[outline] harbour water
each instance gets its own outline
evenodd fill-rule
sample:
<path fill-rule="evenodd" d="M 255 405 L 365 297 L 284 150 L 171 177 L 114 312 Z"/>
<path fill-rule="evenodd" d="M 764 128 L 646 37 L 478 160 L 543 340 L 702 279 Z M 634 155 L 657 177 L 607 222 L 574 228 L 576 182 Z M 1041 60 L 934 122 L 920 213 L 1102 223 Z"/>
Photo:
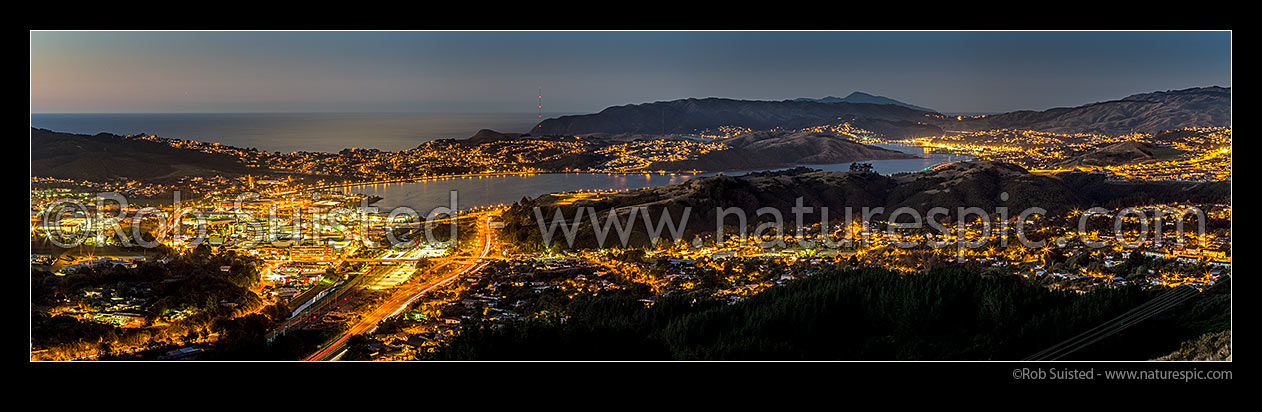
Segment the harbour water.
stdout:
<path fill-rule="evenodd" d="M 875 172 L 887 175 L 901 173 L 925 171 L 942 164 L 971 160 L 974 156 L 959 154 L 933 153 L 926 147 L 902 144 L 871 144 L 875 146 L 916 155 L 922 157 L 917 159 L 892 159 L 863 161 L 858 163 L 865 163 L 872 164 Z M 848 171 L 852 163 L 842 163 L 826 165 L 802 165 L 811 168 L 833 171 Z"/>
<path fill-rule="evenodd" d="M 961 154 L 933 153 L 927 148 L 921 146 L 902 144 L 879 143 L 869 145 L 916 155 L 921 158 L 909 159 L 899 159 L 869 160 L 857 162 L 870 164 L 876 173 L 887 175 L 924 171 L 939 165 L 970 160 L 975 157 Z M 799 166 L 815 169 L 845 172 L 849 171 L 852 164 L 856 162 L 832 164 L 804 164 Z M 724 175 L 738 176 L 758 170 L 750 170 L 747 171 L 723 172 Z M 718 173 L 708 173 L 703 175 L 712 175 Z"/>
<path fill-rule="evenodd" d="M 547 174 L 457 178 L 386 184 L 353 186 L 342 188 L 344 192 L 365 194 L 382 197 L 375 205 L 387 209 L 405 206 L 424 214 L 438 207 L 450 207 L 450 191 L 457 191 L 457 207 L 462 208 L 510 204 L 526 197 L 532 198 L 543 194 L 578 191 L 613 190 L 624 191 L 679 183 L 699 176 L 712 176 L 718 173 L 690 174 L 640 174 L 558 173 Z M 891 174 L 922 171 L 941 164 L 971 159 L 971 156 L 931 153 L 921 147 L 912 145 L 878 144 L 885 148 L 924 156 L 917 159 L 896 159 L 864 161 L 872 164 L 876 173 Z M 802 166 L 833 171 L 849 171 L 850 163 Z M 739 176 L 753 171 L 724 172 L 724 175 Z"/>

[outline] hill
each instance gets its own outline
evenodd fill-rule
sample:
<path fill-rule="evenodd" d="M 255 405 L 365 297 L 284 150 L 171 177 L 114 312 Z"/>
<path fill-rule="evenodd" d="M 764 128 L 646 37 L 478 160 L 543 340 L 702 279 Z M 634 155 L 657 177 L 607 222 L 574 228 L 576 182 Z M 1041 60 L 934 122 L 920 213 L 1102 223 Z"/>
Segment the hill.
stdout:
<path fill-rule="evenodd" d="M 452 360 L 1018 360 L 1077 335 L 1155 297 L 1159 292 L 1134 287 L 1102 288 L 1083 295 L 1032 285 L 1017 277 L 994 277 L 952 267 L 937 268 L 924 275 L 906 276 L 886 269 L 872 268 L 825 273 L 771 288 L 736 304 L 724 304 L 706 296 L 682 294 L 661 297 L 649 308 L 626 292 L 596 297 L 579 295 L 556 316 L 507 322 L 502 328 L 471 326 L 442 348 L 435 358 Z M 1169 351 L 1191 337 L 1217 330 L 1230 319 L 1230 288 L 1220 284 L 1162 314 L 1114 334 L 1070 355 L 1066 360 L 1147 359 Z"/>
<path fill-rule="evenodd" d="M 533 210 L 538 206 L 544 216 L 552 217 L 558 208 L 564 216 L 574 216 L 576 208 L 592 207 L 601 218 L 614 209 L 624 220 L 633 208 L 643 207 L 655 219 L 667 210 L 675 221 L 682 219 L 685 208 L 691 208 L 683 232 L 684 236 L 715 231 L 716 208 L 741 208 L 753 219 L 756 210 L 766 207 L 777 209 L 784 216 L 791 216 L 797 198 L 803 198 L 803 206 L 817 210 L 826 206 L 830 211 L 830 219 L 841 219 L 847 206 L 856 212 L 865 208 L 884 207 L 884 217 L 901 207 L 909 207 L 923 214 L 933 207 L 943 207 L 953 211 L 960 207 L 977 207 L 990 211 L 1003 206 L 1014 214 L 1031 207 L 1042 207 L 1052 214 L 1063 214 L 1075 209 L 1083 210 L 1096 206 L 1113 208 L 1169 202 L 1226 203 L 1230 198 L 1230 184 L 1226 182 L 1191 183 L 1185 182 L 1128 182 L 1108 181 L 1103 175 L 1078 172 L 1063 173 L 1053 176 L 1033 174 L 1016 165 L 986 161 L 955 163 L 932 171 L 885 176 L 869 172 L 835 172 L 800 168 L 735 176 L 700 177 L 677 184 L 612 194 L 599 198 L 569 202 L 565 195 L 546 195 L 514 204 L 504 214 L 507 235 L 519 244 L 538 244 L 541 238 Z M 575 247 L 593 247 L 596 243 L 589 220 L 580 223 Z M 633 246 L 647 244 L 648 236 L 641 225 L 634 225 L 630 239 Z"/>
<path fill-rule="evenodd" d="M 35 176 L 97 181 L 123 179 L 151 182 L 169 182 L 185 176 L 237 176 L 257 171 L 249 168 L 232 156 L 178 148 L 158 142 L 128 138 L 106 133 L 91 135 L 63 133 L 43 129 L 31 128 L 31 174 Z"/>
<path fill-rule="evenodd" d="M 1231 330 L 1214 333 L 1209 333 L 1182 343 L 1177 351 L 1155 359 L 1159 361 L 1231 361 Z"/>
<path fill-rule="evenodd" d="M 944 118 L 933 123 L 945 129 L 972 131 L 998 129 L 1023 129 L 1062 133 L 1097 133 L 1114 135 L 1140 132 L 1151 133 L 1187 127 L 1231 126 L 1231 89 L 1220 87 L 1204 87 L 1179 90 L 1138 94 L 1121 99 L 1067 108 L 1056 108 L 1043 111 L 1019 111 L 987 116 L 960 119 Z"/>
<path fill-rule="evenodd" d="M 609 107 L 596 114 L 565 116 L 543 120 L 530 133 L 537 135 L 573 135 L 593 133 L 630 134 L 686 134 L 727 126 L 747 127 L 755 130 L 794 129 L 845 122 L 889 138 L 904 138 L 937 135 L 946 130 L 976 131 L 998 129 L 1021 129 L 1065 133 L 1097 133 L 1113 135 L 1141 132 L 1152 133 L 1188 127 L 1230 126 L 1231 96 L 1229 88 L 1215 86 L 1138 94 L 1117 100 L 1039 111 L 1018 111 L 978 117 L 948 117 L 931 110 L 884 97 L 856 92 L 844 98 L 801 99 L 780 101 L 759 101 L 718 98 L 688 99 Z"/>
<path fill-rule="evenodd" d="M 481 129 L 472 136 L 461 141 L 462 142 L 474 145 L 493 142 L 523 138 L 524 134 L 510 133 L 503 133 L 488 129 Z"/>
<path fill-rule="evenodd" d="M 573 135 L 593 133 L 614 133 L 675 134 L 694 133 L 723 126 L 737 126 L 760 130 L 768 130 L 778 128 L 793 129 L 846 122 L 888 137 L 913 137 L 933 135 L 943 133 L 939 127 L 923 123 L 932 113 L 890 104 L 848 103 L 823 103 L 808 101 L 757 101 L 716 98 L 690 99 L 609 107 L 596 114 L 565 116 L 543 120 L 531 133 L 549 135 Z"/>
<path fill-rule="evenodd" d="M 1074 157 L 1058 164 L 1059 167 L 1096 166 L 1111 166 L 1134 163 L 1140 163 L 1174 158 L 1184 153 L 1177 149 L 1162 147 L 1146 142 L 1128 141 L 1107 146 L 1103 148 Z"/>
<path fill-rule="evenodd" d="M 774 131 L 762 131 L 742 134 L 725 141 L 729 145 L 792 162 L 802 164 L 832 164 L 864 160 L 918 158 L 915 155 L 858 143 L 833 133 L 802 131 L 796 132 Z"/>
<path fill-rule="evenodd" d="M 868 160 L 916 158 L 915 155 L 858 143 L 831 132 L 788 131 L 757 131 L 742 134 L 722 141 L 732 149 L 706 153 L 697 159 L 656 163 L 650 166 L 649 170 L 708 170 L 713 171 L 781 168 L 797 164 L 832 164 Z"/>

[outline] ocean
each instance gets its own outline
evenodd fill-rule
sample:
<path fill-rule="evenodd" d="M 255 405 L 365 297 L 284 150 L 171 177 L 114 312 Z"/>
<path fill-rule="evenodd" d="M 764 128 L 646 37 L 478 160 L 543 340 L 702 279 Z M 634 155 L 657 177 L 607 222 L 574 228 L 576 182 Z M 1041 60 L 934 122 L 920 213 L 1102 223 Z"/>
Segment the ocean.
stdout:
<path fill-rule="evenodd" d="M 510 133 L 526 133 L 538 123 L 538 113 L 178 113 L 144 114 L 31 114 L 32 127 L 72 133 L 91 134 L 105 132 L 124 135 L 145 133 L 162 137 L 219 143 L 232 146 L 284 152 L 301 151 L 336 152 L 349 147 L 395 151 L 413 148 L 427 141 L 446 138 L 468 138 L 483 128 Z M 544 113 L 544 118 L 560 116 L 567 113 Z"/>

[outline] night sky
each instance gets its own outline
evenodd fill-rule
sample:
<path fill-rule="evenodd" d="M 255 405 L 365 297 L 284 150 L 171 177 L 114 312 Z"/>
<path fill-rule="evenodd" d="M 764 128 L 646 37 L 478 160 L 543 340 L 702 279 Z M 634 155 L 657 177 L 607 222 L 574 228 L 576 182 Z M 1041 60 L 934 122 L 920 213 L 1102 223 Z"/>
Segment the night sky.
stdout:
<path fill-rule="evenodd" d="M 1231 87 L 1231 34 L 1227 32 L 31 32 L 31 112 L 47 112 L 534 112 L 538 87 L 543 87 L 545 112 L 593 113 L 607 106 L 698 97 L 774 100 L 847 94 L 859 90 L 950 113 L 998 112 L 1024 109 L 1037 110 L 1115 99 L 1137 93 L 1213 85 Z"/>

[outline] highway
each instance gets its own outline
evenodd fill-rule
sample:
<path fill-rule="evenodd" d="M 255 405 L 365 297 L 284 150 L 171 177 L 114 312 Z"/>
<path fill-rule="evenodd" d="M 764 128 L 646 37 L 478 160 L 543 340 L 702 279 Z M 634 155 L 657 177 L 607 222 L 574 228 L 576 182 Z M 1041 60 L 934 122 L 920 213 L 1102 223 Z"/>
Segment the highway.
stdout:
<path fill-rule="evenodd" d="M 455 257 L 440 259 L 426 273 L 413 275 L 416 271 L 416 266 L 419 261 L 434 259 L 418 256 L 422 249 L 413 248 L 403 252 L 388 252 L 383 257 L 373 258 L 347 258 L 339 257 L 322 260 L 299 261 L 308 262 L 325 261 L 336 265 L 342 262 L 362 262 L 374 265 L 371 269 L 334 289 L 329 295 L 315 302 L 270 331 L 268 335 L 269 340 L 290 330 L 304 328 L 312 324 L 318 324 L 319 314 L 327 305 L 344 306 L 339 309 L 359 313 L 338 300 L 351 302 L 354 307 L 366 297 L 363 292 L 367 290 L 375 290 L 379 291 L 393 287 L 415 276 L 422 278 L 426 277 L 443 267 L 452 263 L 460 263 Z M 269 265 L 289 262 L 289 260 L 268 261 Z M 477 214 L 466 216 L 476 218 Z M 472 259 L 473 255 L 465 258 Z M 391 266 L 380 264 L 392 264 Z"/>
<path fill-rule="evenodd" d="M 399 313 L 421 296 L 430 291 L 464 275 L 475 272 L 486 264 L 481 262 L 492 251 L 493 237 L 489 225 L 494 216 L 488 216 L 479 227 L 480 237 L 484 238 L 483 248 L 477 258 L 466 262 L 460 269 L 454 271 L 448 276 L 424 280 L 412 285 L 404 286 L 390 295 L 380 306 L 363 316 L 329 344 L 303 360 L 308 361 L 316 361 L 337 360 L 346 350 L 346 344 L 350 337 L 360 334 L 374 331 L 377 327 L 378 323 Z M 435 266 L 426 272 L 422 279 L 452 262 L 448 261 Z"/>
<path fill-rule="evenodd" d="M 391 274 L 397 273 L 401 267 L 391 266 L 377 266 L 341 285 L 333 292 L 291 317 L 275 328 L 268 335 L 269 339 L 274 338 L 278 335 L 294 329 L 300 329 L 309 324 L 316 323 L 317 317 L 312 315 L 320 312 L 327 304 L 334 303 L 344 295 L 351 295 L 350 298 L 359 299 L 363 298 L 362 290 L 370 287 Z"/>

